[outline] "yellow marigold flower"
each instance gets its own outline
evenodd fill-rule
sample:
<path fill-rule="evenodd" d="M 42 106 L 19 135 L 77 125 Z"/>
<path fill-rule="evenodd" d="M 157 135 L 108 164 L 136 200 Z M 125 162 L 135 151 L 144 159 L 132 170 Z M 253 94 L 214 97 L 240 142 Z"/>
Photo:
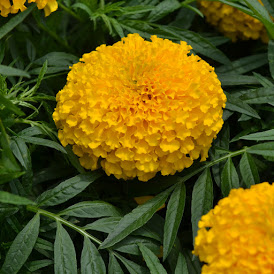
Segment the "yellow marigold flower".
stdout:
<path fill-rule="evenodd" d="M 242 40 L 255 39 L 253 40 L 260 39 L 264 42 L 268 42 L 268 37 L 267 32 L 263 24 L 258 20 L 250 16 L 235 8 L 225 4 L 219 2 L 215 2 L 203 0 L 204 1 L 199 1 L 201 11 L 202 11 L 205 16 L 207 21 L 211 24 L 217 27 L 223 33 L 228 37 L 232 39 L 234 42 L 238 39 Z M 261 3 L 262 4 L 261 0 L 257 0 Z"/>
<path fill-rule="evenodd" d="M 201 156 L 202 162 L 206 159 L 212 142 L 223 125 L 222 114 L 226 99 L 216 74 L 214 68 L 197 56 L 188 54 L 191 48 L 184 42 L 178 44 L 166 39 L 159 38 L 152 36 L 151 41 L 146 41 L 137 34 L 130 34 L 112 46 L 102 45 L 90 53 L 84 54 L 79 63 L 73 65 L 68 75 L 66 86 L 57 95 L 57 106 L 53 115 L 54 120 L 59 130 L 58 135 L 62 145 L 72 144 L 74 153 L 80 157 L 80 162 L 83 167 L 93 170 L 99 167 L 98 161 L 108 175 L 112 174 L 117 178 L 130 179 L 138 176 L 139 180 L 146 181 L 153 177 L 159 171 L 164 175 L 169 175 L 188 167 Z"/>
<path fill-rule="evenodd" d="M 226 274 L 236 273 L 241 274 L 272 274 L 274 271 L 274 184 L 270 184 L 265 182 L 251 187 L 251 189 L 232 189 L 229 196 L 219 201 L 218 205 L 207 214 L 202 217 L 198 225 L 199 229 L 195 242 L 194 254 L 199 256 L 201 261 L 206 263 L 202 269 L 202 273 L 219 274 L 219 273 Z"/>
<path fill-rule="evenodd" d="M 25 4 L 27 3 L 27 0 L 12 0 L 14 1 L 6 0 L 1 0 L 0 5 L 0 15 L 4 17 L 8 16 L 8 14 L 13 13 L 17 13 L 20 9 L 20 11 L 24 11 L 26 8 Z M 38 8 L 40 9 L 44 9 L 45 15 L 46 16 L 47 16 L 52 12 L 56 11 L 58 7 L 58 4 L 56 0 L 28 0 L 28 3 L 36 2 Z"/>

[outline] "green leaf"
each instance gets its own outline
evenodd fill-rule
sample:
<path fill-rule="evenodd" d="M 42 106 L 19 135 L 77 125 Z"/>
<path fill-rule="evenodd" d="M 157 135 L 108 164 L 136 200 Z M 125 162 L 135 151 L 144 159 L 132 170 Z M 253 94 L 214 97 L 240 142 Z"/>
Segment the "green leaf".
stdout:
<path fill-rule="evenodd" d="M 123 30 L 123 29 L 120 24 L 117 20 L 113 18 L 109 18 L 110 21 L 113 27 L 119 36 L 122 38 L 125 36 Z"/>
<path fill-rule="evenodd" d="M 30 170 L 31 172 L 32 166 L 30 152 L 24 141 L 18 138 L 15 138 L 17 139 L 11 141 L 10 146 L 13 153 L 16 157 L 20 163 L 26 170 Z"/>
<path fill-rule="evenodd" d="M 122 262 L 129 272 L 131 274 L 147 274 L 150 272 L 147 269 L 139 265 L 134 262 L 129 260 L 118 254 L 114 255 Z"/>
<path fill-rule="evenodd" d="M 71 54 L 70 54 L 63 52 L 51 52 L 34 61 L 34 65 L 35 64 L 43 66 L 47 60 L 47 66 L 58 67 L 65 67 L 69 68 L 69 66 L 71 66 L 75 63 L 79 61 L 79 58 Z"/>
<path fill-rule="evenodd" d="M 268 44 L 268 56 L 269 66 L 272 78 L 274 79 L 274 40 L 270 40 Z"/>
<path fill-rule="evenodd" d="M 226 163 L 222 172 L 221 179 L 221 187 L 222 193 L 224 197 L 228 196 L 229 193 L 231 189 L 235 188 L 239 188 L 239 178 L 236 170 L 231 158 L 229 158 Z"/>
<path fill-rule="evenodd" d="M 123 270 L 122 269 L 117 260 L 113 254 L 114 253 L 109 253 L 109 257 L 108 272 L 110 274 L 124 274 Z"/>
<path fill-rule="evenodd" d="M 230 64 L 219 67 L 216 69 L 216 73 L 226 73 L 243 74 L 247 72 L 251 71 L 264 65 L 268 63 L 267 55 L 264 53 L 260 54 L 252 55 L 250 56 L 241 58 L 237 60 L 230 63 Z"/>
<path fill-rule="evenodd" d="M 102 258 L 95 245 L 86 237 L 84 237 L 84 244 L 81 257 L 81 274 L 102 274 L 106 273 L 106 270 L 104 262 Z"/>
<path fill-rule="evenodd" d="M 0 65 L 0 74 L 6 76 L 18 76 L 23 77 L 30 78 L 30 77 L 29 73 L 28 73 L 23 70 L 11 67 L 10 66 Z"/>
<path fill-rule="evenodd" d="M 57 142 L 46 139 L 41 138 L 37 137 L 27 137 L 21 136 L 17 138 L 20 138 L 26 142 L 26 143 L 30 143 L 32 144 L 44 146 L 48 147 L 53 148 L 65 154 L 67 153 L 63 146 L 62 146 L 58 143 Z"/>
<path fill-rule="evenodd" d="M 34 202 L 24 197 L 19 196 L 5 191 L 0 191 L 0 201 L 1 203 L 5 203 L 19 205 L 25 205 L 34 204 Z"/>
<path fill-rule="evenodd" d="M 91 223 L 86 225 L 84 228 L 86 230 L 91 230 L 100 231 L 106 233 L 111 233 L 122 218 L 123 217 L 107 217 L 109 218 L 105 218 L 99 219 Z"/>
<path fill-rule="evenodd" d="M 202 216 L 206 214 L 213 206 L 213 201 L 214 197 L 213 192 L 213 183 L 211 177 L 210 170 L 208 167 L 199 177 L 194 186 L 192 194 L 191 209 L 191 219 L 192 227 L 193 239 L 193 243 L 197 233 L 198 227 L 198 223 Z"/>
<path fill-rule="evenodd" d="M 112 249 L 128 254 L 135 255 L 141 255 L 138 245 L 140 243 L 147 247 L 151 250 L 156 254 L 159 255 L 161 251 L 160 252 L 160 247 L 158 242 L 155 242 L 155 241 L 148 238 L 143 237 L 129 236 L 128 237 L 124 239 L 118 243 L 113 246 Z"/>
<path fill-rule="evenodd" d="M 151 274 L 163 274 L 167 273 L 163 266 L 160 262 L 156 255 L 149 249 L 142 244 L 138 244 L 141 252 L 146 263 L 149 269 Z"/>
<path fill-rule="evenodd" d="M 7 34 L 11 31 L 25 19 L 32 11 L 36 6 L 36 5 L 32 4 L 34 5 L 30 5 L 24 12 L 21 12 L 14 16 L 4 25 L 0 28 L 0 39 L 1 39 Z"/>
<path fill-rule="evenodd" d="M 246 85 L 257 84 L 261 83 L 257 80 L 257 78 L 253 76 L 249 76 L 236 74 L 228 74 L 218 73 L 218 78 L 223 86 L 227 86 Z"/>
<path fill-rule="evenodd" d="M 237 112 L 242 113 L 255 118 L 260 119 L 260 117 L 257 112 L 246 103 L 230 94 L 226 94 L 227 96 L 227 98 L 226 109 Z"/>
<path fill-rule="evenodd" d="M 240 171 L 244 182 L 247 187 L 249 187 L 252 185 L 259 183 L 260 181 L 258 170 L 256 165 L 252 157 L 252 156 L 247 153 L 244 153 L 240 161 Z"/>
<path fill-rule="evenodd" d="M 40 260 L 32 261 L 26 264 L 26 268 L 27 267 L 29 271 L 34 272 L 40 269 L 53 264 L 54 262 L 51 260 L 43 259 L 45 260 Z"/>
<path fill-rule="evenodd" d="M 264 143 L 252 146 L 247 149 L 247 152 L 253 154 L 264 156 L 274 157 L 274 142 L 266 142 Z"/>
<path fill-rule="evenodd" d="M 174 244 L 183 215 L 184 211 L 186 194 L 185 184 L 182 182 L 178 183 L 177 183 L 176 187 L 173 192 L 168 203 L 164 228 L 163 251 L 163 260 L 165 260 L 170 252 Z"/>
<path fill-rule="evenodd" d="M 188 271 L 186 260 L 183 254 L 181 253 L 179 253 L 179 254 L 175 270 L 175 274 L 186 274 L 190 273 Z"/>
<path fill-rule="evenodd" d="M 97 218 L 109 216 L 112 217 L 117 217 L 121 216 L 121 214 L 118 209 L 114 206 L 106 202 L 102 201 L 84 201 L 86 202 L 82 202 L 75 204 L 60 212 L 59 215 L 64 215 L 77 217 L 84 218 Z"/>
<path fill-rule="evenodd" d="M 77 274 L 77 266 L 76 255 L 74 245 L 68 233 L 62 226 L 58 221 L 57 223 L 57 227 L 56 238 L 54 244 L 54 272 L 60 274 Z"/>
<path fill-rule="evenodd" d="M 270 129 L 272 130 L 262 131 L 264 132 L 259 132 L 247 135 L 241 136 L 240 139 L 250 140 L 257 141 L 274 141 L 274 129 Z"/>
<path fill-rule="evenodd" d="M 147 18 L 148 21 L 153 22 L 157 21 L 162 18 L 171 13 L 177 9 L 179 9 L 181 6 L 178 0 L 165 0 L 164 1 L 160 1 L 160 2 L 151 12 Z"/>
<path fill-rule="evenodd" d="M 127 236 L 132 232 L 136 230 L 140 227 L 144 225 L 147 221 L 151 219 L 153 215 L 158 209 L 166 200 L 170 193 L 174 188 L 174 186 L 161 193 L 156 196 L 144 204 L 139 206 L 129 213 L 124 216 L 115 228 L 113 232 L 109 234 L 105 241 L 101 244 L 100 248 L 107 248 L 112 246 L 123 239 Z"/>
<path fill-rule="evenodd" d="M 250 90 L 246 90 L 239 98 L 245 103 L 250 104 L 261 104 L 274 103 L 274 97 L 273 90 L 273 86 L 271 87 L 266 87 L 255 89 Z"/>
<path fill-rule="evenodd" d="M 18 115 L 21 116 L 25 115 L 24 112 L 23 112 L 16 106 L 10 101 L 12 100 L 10 100 L 0 93 L 0 104 L 4 105 L 4 107 L 8 109 Z"/>
<path fill-rule="evenodd" d="M 197 33 L 192 31 L 186 30 L 184 30 L 180 28 L 175 27 L 158 25 L 159 29 L 164 31 L 168 34 L 172 35 L 174 38 L 172 39 L 182 40 L 180 41 L 185 41 L 190 45 L 191 45 L 194 51 L 210 58 L 219 62 L 223 64 L 230 64 L 230 60 L 228 58 L 223 52 L 218 49 L 208 40 Z"/>
<path fill-rule="evenodd" d="M 4 263 L 0 272 L 4 274 L 16 274 L 21 268 L 28 258 L 31 253 L 34 246 L 39 233 L 40 221 L 39 214 L 36 214 L 16 237 L 12 243 L 8 252 L 5 259 Z"/>
<path fill-rule="evenodd" d="M 81 192 L 89 185 L 92 183 L 101 176 L 101 172 L 99 171 L 94 171 L 90 173 L 78 175 L 63 182 L 54 188 L 46 191 L 40 195 L 37 199 L 37 203 L 41 206 L 52 206 L 57 205 L 63 203 L 72 198 Z"/>

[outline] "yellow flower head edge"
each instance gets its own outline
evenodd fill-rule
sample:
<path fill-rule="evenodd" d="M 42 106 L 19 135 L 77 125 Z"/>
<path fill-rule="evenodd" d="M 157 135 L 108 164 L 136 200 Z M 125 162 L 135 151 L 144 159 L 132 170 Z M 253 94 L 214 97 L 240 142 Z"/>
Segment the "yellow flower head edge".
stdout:
<path fill-rule="evenodd" d="M 113 174 L 116 178 L 131 179 L 137 176 L 139 180 L 146 181 L 152 178 L 159 170 L 162 175 L 174 174 L 193 164 L 194 159 L 206 160 L 212 141 L 220 130 L 223 124 L 222 115 L 226 100 L 221 85 L 213 68 L 199 57 L 188 53 L 192 49 L 186 42 L 174 43 L 169 40 L 151 36 L 151 41 L 146 41 L 137 34 L 131 34 L 111 46 L 102 45 L 94 51 L 83 55 L 79 63 L 73 65 L 67 77 L 67 85 L 56 95 L 57 103 L 53 118 L 59 130 L 58 136 L 63 146 L 70 144 L 75 154 L 79 156 L 81 165 L 87 169 L 94 170 L 101 166 L 109 176 Z"/>
<path fill-rule="evenodd" d="M 253 39 L 255 40 L 260 39 L 267 44 L 268 38 L 267 32 L 263 24 L 258 20 L 250 16 L 235 8 L 225 4 L 219 2 L 215 2 L 204 0 L 199 0 L 200 11 L 201 10 L 205 16 L 207 21 L 218 28 L 220 32 L 224 33 L 227 37 L 231 38 L 233 42 L 237 41 L 238 39 L 243 40 Z M 261 0 L 257 0 L 261 3 L 262 4 Z"/>
<path fill-rule="evenodd" d="M 200 260 L 206 263 L 202 269 L 202 274 L 213 273 L 263 274 L 272 274 L 274 269 L 274 183 L 270 184 L 266 182 L 260 184 L 254 185 L 249 189 L 232 189 L 229 196 L 220 200 L 217 206 L 202 217 L 198 225 L 199 229 L 195 242 L 194 254 L 199 256 Z"/>
<path fill-rule="evenodd" d="M 11 13 L 16 14 L 19 10 L 22 11 L 26 10 L 27 8 L 24 4 L 29 3 L 35 2 L 37 5 L 38 9 L 44 9 L 45 15 L 46 16 L 47 16 L 51 13 L 57 10 L 58 6 L 58 4 L 56 0 L 13 0 L 12 2 L 9 0 L 1 0 L 0 3 L 0 15 L 4 17 L 9 16 L 7 15 Z"/>

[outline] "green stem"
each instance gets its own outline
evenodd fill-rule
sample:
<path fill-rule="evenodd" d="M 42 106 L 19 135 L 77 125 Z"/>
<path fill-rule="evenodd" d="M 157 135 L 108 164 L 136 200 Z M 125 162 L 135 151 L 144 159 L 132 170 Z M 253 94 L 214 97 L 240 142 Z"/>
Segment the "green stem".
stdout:
<path fill-rule="evenodd" d="M 72 16 L 81 22 L 84 22 L 84 20 L 74 12 L 66 6 L 65 5 L 60 2 L 62 1 L 58 1 L 58 6 L 59 6 L 65 11 Z"/>
<path fill-rule="evenodd" d="M 244 148 L 235 152 L 232 152 L 215 160 L 208 163 L 194 171 L 187 175 L 183 177 L 183 178 L 184 183 L 186 181 L 192 177 L 203 171 L 205 169 L 215 165 L 216 164 L 225 160 L 229 158 L 237 156 L 243 154 L 247 151 L 248 147 L 244 147 Z"/>
<path fill-rule="evenodd" d="M 45 210 L 38 208 L 34 206 L 28 205 L 27 208 L 27 210 L 37 213 L 59 222 L 71 228 L 79 233 L 84 236 L 87 237 L 96 243 L 100 245 L 103 242 L 86 232 L 85 230 L 80 227 L 77 226 L 62 218 L 55 214 Z"/>

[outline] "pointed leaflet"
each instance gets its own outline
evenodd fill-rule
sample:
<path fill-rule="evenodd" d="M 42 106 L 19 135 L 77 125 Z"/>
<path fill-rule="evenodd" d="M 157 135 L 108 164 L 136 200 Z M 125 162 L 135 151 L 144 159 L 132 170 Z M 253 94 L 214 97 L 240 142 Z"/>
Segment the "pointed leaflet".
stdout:
<path fill-rule="evenodd" d="M 84 218 L 93 218 L 106 217 L 108 216 L 113 217 L 117 217 L 121 216 L 121 214 L 118 209 L 114 206 L 106 202 L 102 201 L 84 201 L 86 202 L 81 202 L 73 205 L 69 207 L 63 211 L 58 214 L 60 215 L 64 215 L 77 217 Z"/>
<path fill-rule="evenodd" d="M 186 260 L 182 253 L 179 253 L 179 254 L 175 270 L 175 274 L 186 274 L 190 273 L 188 271 Z"/>
<path fill-rule="evenodd" d="M 36 214 L 24 228 L 16 237 L 11 245 L 6 257 L 0 273 L 7 274 L 16 274 L 21 268 L 26 261 L 32 251 L 38 236 L 39 232 L 40 222 L 40 218 L 39 214 Z"/>
<path fill-rule="evenodd" d="M 125 258 L 119 254 L 114 255 L 122 262 L 127 269 L 130 274 L 148 274 L 149 272 L 146 268 L 137 264 L 136 263 Z"/>
<path fill-rule="evenodd" d="M 253 158 L 250 154 L 246 153 L 244 153 L 240 161 L 240 171 L 244 182 L 247 187 L 249 187 L 252 185 L 259 183 L 260 180 L 258 170 Z"/>
<path fill-rule="evenodd" d="M 110 252 L 109 255 L 108 273 L 109 274 L 124 274 L 123 270 L 122 269 L 117 260 L 113 254 L 113 253 Z"/>
<path fill-rule="evenodd" d="M 239 188 L 239 178 L 236 170 L 231 158 L 229 158 L 226 163 L 222 172 L 221 179 L 221 187 L 222 193 L 224 197 L 228 196 L 229 193 L 231 189 L 235 188 Z"/>
<path fill-rule="evenodd" d="M 62 226 L 58 221 L 57 223 L 57 227 L 56 238 L 54 244 L 54 272 L 57 274 L 77 274 L 77 265 L 75 249 L 72 241 L 68 233 Z"/>
<path fill-rule="evenodd" d="M 86 237 L 84 237 L 84 244 L 81 257 L 81 274 L 105 274 L 106 270 L 104 262 L 102 258 L 95 245 Z"/>
<path fill-rule="evenodd" d="M 19 196 L 8 192 L 2 191 L 0 191 L 0 201 L 1 203 L 5 203 L 19 205 L 27 205 L 34 204 L 34 202 L 24 197 Z"/>
<path fill-rule="evenodd" d="M 167 273 L 163 266 L 160 262 L 158 258 L 152 251 L 142 244 L 139 244 L 139 247 L 145 261 L 149 269 L 151 274 L 167 274 Z"/>
<path fill-rule="evenodd" d="M 153 215 L 158 209 L 166 200 L 170 193 L 174 188 L 174 186 L 170 187 L 170 188 L 159 194 L 144 204 L 139 206 L 129 213 L 124 216 L 115 228 L 113 232 L 109 234 L 105 241 L 101 244 L 100 248 L 107 248 L 112 246 L 123 239 L 131 233 L 139 228 L 144 225 L 147 221 L 151 219 Z"/>
<path fill-rule="evenodd" d="M 198 223 L 202 216 L 208 212 L 213 206 L 213 183 L 211 178 L 210 169 L 208 168 L 200 175 L 194 186 L 192 194 L 191 211 L 191 219 L 193 235 L 193 243 L 197 233 L 198 227 Z"/>
<path fill-rule="evenodd" d="M 176 187 L 173 192 L 168 203 L 164 228 L 163 252 L 163 256 L 164 260 L 166 259 L 169 253 L 172 248 L 175 241 L 176 237 L 181 221 L 184 211 L 186 192 L 185 186 L 183 182 L 179 182 L 181 183 L 177 183 Z"/>
<path fill-rule="evenodd" d="M 92 183 L 98 178 L 102 175 L 100 171 L 94 171 L 90 173 L 78 175 L 63 182 L 54 188 L 46 191 L 40 195 L 37 199 L 37 203 L 41 206 L 52 206 L 60 204 L 72 198 L 84 190 L 88 185 Z"/>
<path fill-rule="evenodd" d="M 240 137 L 240 139 L 250 140 L 257 141 L 274 141 L 274 129 L 270 129 L 272 130 L 262 131 L 264 132 L 259 132 L 243 136 Z"/>
<path fill-rule="evenodd" d="M 255 154 L 263 156 L 267 156 L 274 157 L 274 142 L 267 142 L 263 143 L 249 147 L 246 151 L 252 154 Z"/>

